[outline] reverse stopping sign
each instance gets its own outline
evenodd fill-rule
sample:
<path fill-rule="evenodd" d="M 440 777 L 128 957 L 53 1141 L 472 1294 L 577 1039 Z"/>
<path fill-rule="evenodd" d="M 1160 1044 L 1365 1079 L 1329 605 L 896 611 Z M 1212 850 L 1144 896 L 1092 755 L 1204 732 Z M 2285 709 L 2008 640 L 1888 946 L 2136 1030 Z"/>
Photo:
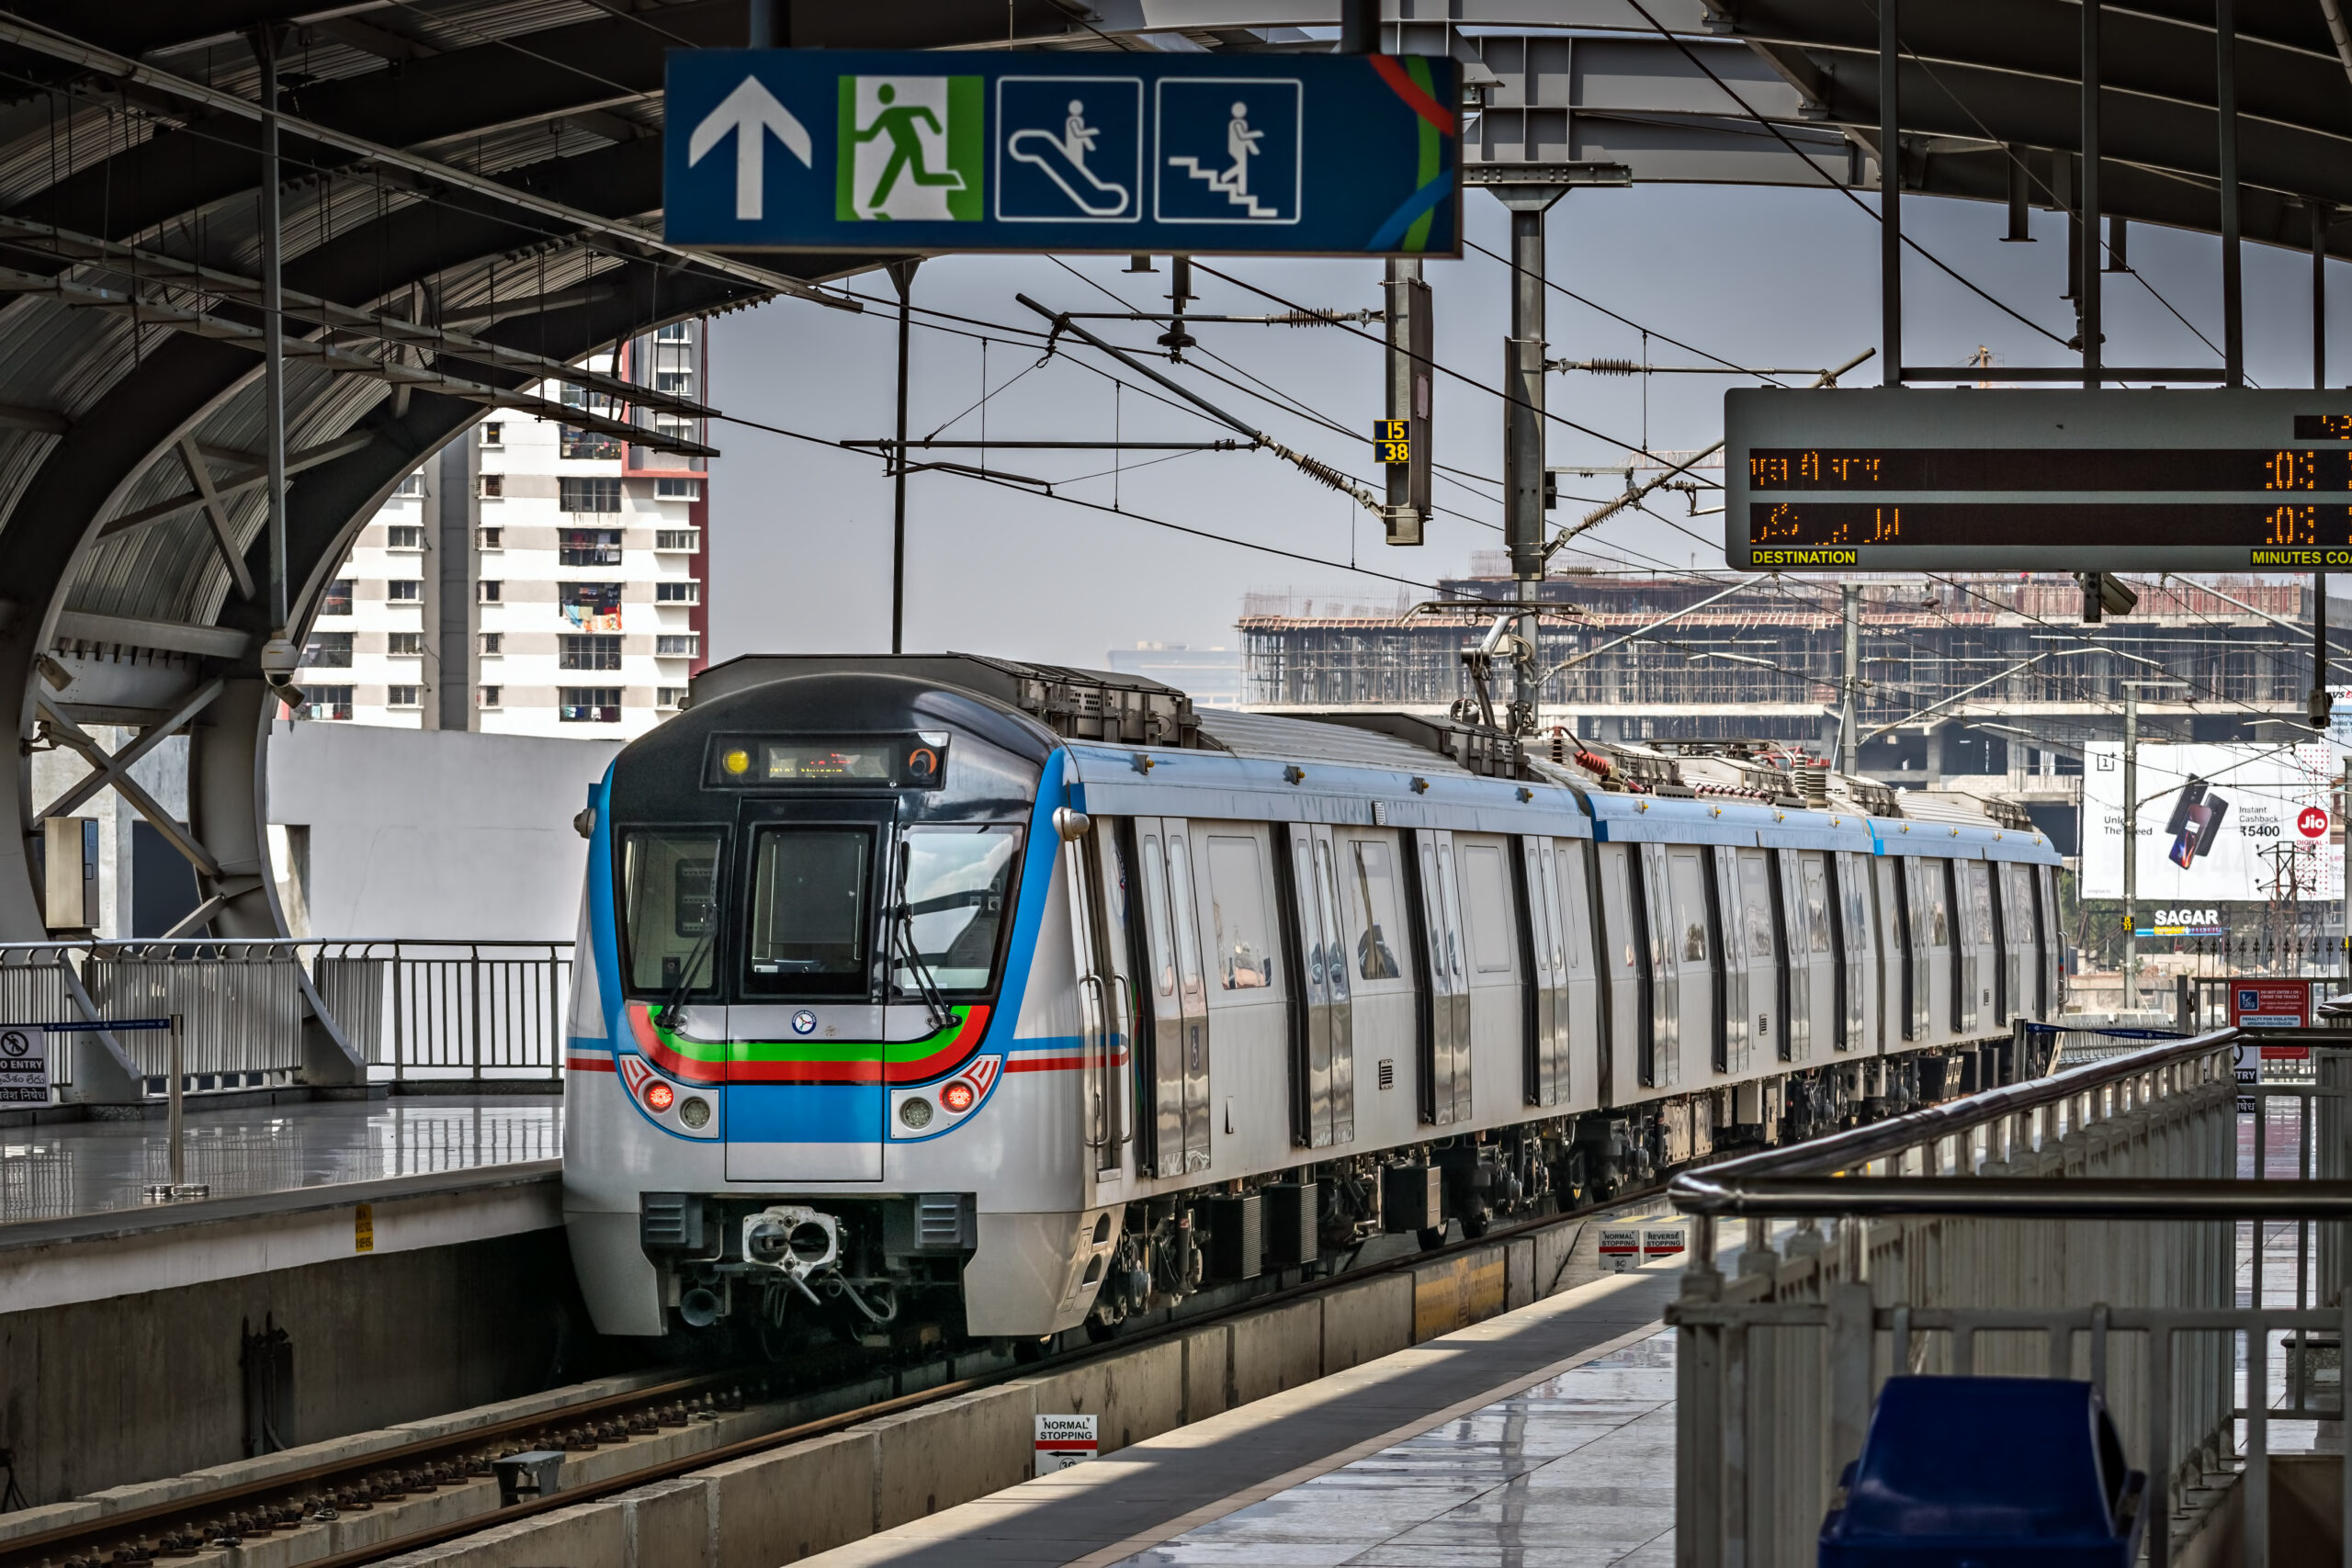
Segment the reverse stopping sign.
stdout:
<path fill-rule="evenodd" d="M 1458 255 L 1460 67 L 1446 57 L 1135 55 L 696 50 L 672 52 L 667 69 L 668 140 L 664 177 L 665 237 L 673 243 L 741 249 Z"/>
<path fill-rule="evenodd" d="M 46 1030 L 36 1025 L 0 1024 L 0 1105 L 47 1105 L 51 1099 L 48 1062 L 48 1038 Z"/>

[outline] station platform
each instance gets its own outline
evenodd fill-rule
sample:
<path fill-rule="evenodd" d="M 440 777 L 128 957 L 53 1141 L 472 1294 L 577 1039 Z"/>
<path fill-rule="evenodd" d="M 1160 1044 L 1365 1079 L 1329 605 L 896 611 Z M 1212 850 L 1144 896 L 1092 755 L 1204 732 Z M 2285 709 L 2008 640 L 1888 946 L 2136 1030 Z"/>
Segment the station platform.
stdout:
<path fill-rule="evenodd" d="M 1374 1564 L 1430 1568 L 1456 1562 L 1670 1563 L 1674 1450 L 1672 1343 L 1660 1315 L 1679 1287 L 1679 1264 L 1663 1261 L 1591 1282 L 1408 1348 L 805 1560 L 826 1568 L 944 1568 L 973 1563 L 1014 1568 L 1211 1567 Z"/>

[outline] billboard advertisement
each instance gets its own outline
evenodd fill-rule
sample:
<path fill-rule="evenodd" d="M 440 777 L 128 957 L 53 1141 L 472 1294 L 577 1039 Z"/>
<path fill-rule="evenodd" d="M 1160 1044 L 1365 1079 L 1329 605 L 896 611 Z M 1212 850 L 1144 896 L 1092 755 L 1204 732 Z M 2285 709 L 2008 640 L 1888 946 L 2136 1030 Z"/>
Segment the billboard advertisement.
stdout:
<path fill-rule="evenodd" d="M 2151 907 L 2201 914 L 2222 903 L 2268 900 L 2328 901 L 2343 897 L 2343 829 L 2329 813 L 2340 767 L 2336 747 L 2317 741 L 2308 744 L 2142 744 L 2138 750 L 2136 896 L 2143 921 Z M 2120 742 L 2094 742 L 2085 749 L 2080 897 L 2112 900 L 2122 897 L 2123 770 Z M 2169 923 L 2187 926 L 2208 923 L 2196 919 Z"/>

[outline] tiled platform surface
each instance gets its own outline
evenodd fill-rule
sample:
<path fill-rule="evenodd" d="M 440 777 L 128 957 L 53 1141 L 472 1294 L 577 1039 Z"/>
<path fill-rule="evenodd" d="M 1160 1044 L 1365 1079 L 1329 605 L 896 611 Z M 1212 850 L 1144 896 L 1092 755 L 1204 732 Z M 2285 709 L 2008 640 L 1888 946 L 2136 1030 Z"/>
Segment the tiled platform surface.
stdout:
<path fill-rule="evenodd" d="M 185 1179 L 209 1185 L 214 1201 L 551 1160 L 561 1156 L 561 1098 L 502 1093 L 427 1095 L 190 1111 L 186 1120 Z M 67 1122 L 0 1129 L 0 1227 L 32 1221 L 57 1221 L 142 1209 L 142 1187 L 170 1179 L 167 1122 L 151 1118 Z"/>
<path fill-rule="evenodd" d="M 1536 1564 L 1551 1568 L 1672 1568 L 1675 1467 L 1674 1335 L 1665 1329 L 1286 1490 L 1123 1560 L 1131 1568 L 1420 1568 Z"/>
<path fill-rule="evenodd" d="M 1320 1564 L 1664 1564 L 1671 1562 L 1673 1371 L 1657 1320 L 1679 1285 L 1680 1269 L 1663 1264 L 1599 1280 L 1443 1337 L 805 1561 L 827 1568 L 1112 1568 L 1112 1564 L 1255 1567 Z"/>

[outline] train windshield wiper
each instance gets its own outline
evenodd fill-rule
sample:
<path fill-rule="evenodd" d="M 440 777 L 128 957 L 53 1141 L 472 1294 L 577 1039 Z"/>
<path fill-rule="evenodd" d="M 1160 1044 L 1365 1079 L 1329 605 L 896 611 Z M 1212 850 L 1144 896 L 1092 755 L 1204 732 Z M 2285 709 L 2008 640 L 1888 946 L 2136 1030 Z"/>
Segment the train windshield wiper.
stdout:
<path fill-rule="evenodd" d="M 932 1032 L 938 1033 L 955 1022 L 955 1018 L 944 1000 L 933 974 L 920 953 L 913 927 L 913 911 L 907 897 L 910 847 L 902 840 L 898 847 L 897 886 L 892 919 L 892 940 L 900 952 L 904 968 L 911 975 L 927 1010 Z"/>
<path fill-rule="evenodd" d="M 717 923 L 714 911 L 707 920 L 705 931 L 680 968 L 678 980 L 665 997 L 661 1016 L 662 1025 L 673 1034 L 682 1033 L 685 1021 L 685 1000 L 695 973 L 713 942 Z"/>

